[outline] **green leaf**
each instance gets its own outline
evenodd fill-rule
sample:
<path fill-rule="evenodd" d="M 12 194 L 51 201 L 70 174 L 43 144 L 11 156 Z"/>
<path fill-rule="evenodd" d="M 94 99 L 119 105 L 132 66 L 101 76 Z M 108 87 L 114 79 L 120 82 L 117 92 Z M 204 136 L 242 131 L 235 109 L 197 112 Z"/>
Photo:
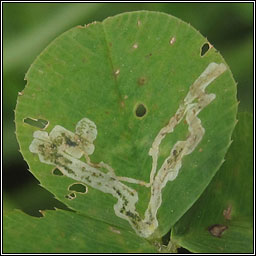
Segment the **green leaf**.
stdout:
<path fill-rule="evenodd" d="M 16 109 L 16 132 L 21 151 L 31 170 L 44 187 L 53 193 L 59 200 L 82 214 L 135 232 L 139 235 L 150 239 L 162 237 L 170 228 L 192 205 L 209 183 L 219 167 L 230 144 L 230 138 L 235 124 L 237 107 L 236 94 L 236 86 L 231 73 L 221 55 L 191 26 L 172 16 L 161 13 L 141 11 L 123 14 L 85 26 L 79 26 L 68 31 L 57 38 L 38 56 L 26 75 L 27 84 L 25 89 L 19 97 Z M 78 182 L 86 185 L 86 193 L 76 193 L 69 191 L 71 185 Z M 47 123 L 44 130 L 24 122 L 27 118 Z M 202 55 L 202 46 L 209 44 L 209 50 Z M 64 175 L 54 175 L 56 166 Z"/>
<path fill-rule="evenodd" d="M 4 232 L 3 247 L 4 253 L 90 253 L 124 253 L 131 252 L 135 253 L 146 252 L 156 253 L 155 248 L 142 238 L 134 236 L 134 234 L 113 226 L 87 218 L 76 213 L 60 210 L 48 211 L 43 212 L 43 217 L 39 218 L 30 216 L 18 211 L 14 211 L 4 217 Z"/>
<path fill-rule="evenodd" d="M 178 222 L 174 227 L 172 234 L 172 240 L 182 246 L 193 252 L 204 253 L 253 253 L 253 136 L 253 123 L 252 114 L 244 113 L 240 113 L 238 123 L 233 135 L 233 142 L 226 156 L 226 161 L 220 169 L 209 186 L 200 198 L 195 204 Z"/>

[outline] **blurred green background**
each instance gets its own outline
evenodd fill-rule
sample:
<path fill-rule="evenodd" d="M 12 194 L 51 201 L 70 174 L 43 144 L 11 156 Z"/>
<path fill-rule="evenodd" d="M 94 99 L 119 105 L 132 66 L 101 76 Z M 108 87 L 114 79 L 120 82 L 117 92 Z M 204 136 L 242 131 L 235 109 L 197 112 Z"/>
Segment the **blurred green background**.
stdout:
<path fill-rule="evenodd" d="M 240 102 L 239 110 L 252 112 L 253 108 L 253 3 L 125 3 L 3 3 L 3 76 L 3 184 L 4 214 L 15 208 L 20 209 L 31 215 L 40 216 L 39 209 L 66 208 L 60 203 L 52 195 L 38 185 L 38 181 L 29 172 L 26 164 L 18 150 L 18 146 L 15 136 L 14 111 L 18 92 L 22 91 L 25 85 L 24 76 L 30 65 L 36 57 L 56 36 L 77 25 L 87 24 L 96 20 L 101 21 L 107 17 L 128 11 L 143 10 L 161 11 L 175 16 L 189 23 L 207 37 L 209 41 L 223 56 L 230 67 L 238 84 L 238 98 Z"/>

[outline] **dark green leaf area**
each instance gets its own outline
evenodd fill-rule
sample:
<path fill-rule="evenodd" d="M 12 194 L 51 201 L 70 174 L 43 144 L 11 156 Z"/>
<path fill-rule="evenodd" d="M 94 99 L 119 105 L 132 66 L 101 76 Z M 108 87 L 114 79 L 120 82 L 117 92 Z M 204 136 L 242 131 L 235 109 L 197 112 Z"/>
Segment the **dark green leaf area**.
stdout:
<path fill-rule="evenodd" d="M 76 213 L 59 210 L 43 212 L 43 217 L 39 218 L 29 216 L 19 211 L 15 211 L 10 213 L 4 217 L 4 230 L 3 249 L 4 253 L 127 253 L 156 252 L 156 250 L 146 241 L 122 229 L 88 218 L 86 218 Z"/>
<path fill-rule="evenodd" d="M 252 253 L 253 249 L 253 132 L 252 115 L 248 113 L 239 113 L 238 118 L 238 122 L 233 135 L 233 142 L 226 156 L 226 160 L 204 193 L 191 209 L 186 213 L 174 227 L 172 234 L 172 239 L 182 246 L 193 252 L 210 253 Z"/>

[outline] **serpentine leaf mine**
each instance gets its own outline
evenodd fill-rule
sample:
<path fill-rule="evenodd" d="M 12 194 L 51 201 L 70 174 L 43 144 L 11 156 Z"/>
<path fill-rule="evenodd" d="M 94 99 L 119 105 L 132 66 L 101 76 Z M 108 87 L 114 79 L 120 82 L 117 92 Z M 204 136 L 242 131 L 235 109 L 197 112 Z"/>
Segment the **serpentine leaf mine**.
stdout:
<path fill-rule="evenodd" d="M 78 122 L 74 133 L 57 124 L 49 134 L 44 131 L 35 131 L 33 135 L 34 138 L 29 148 L 32 153 L 38 154 L 39 160 L 43 163 L 53 165 L 66 176 L 100 191 L 110 194 L 117 199 L 114 209 L 116 215 L 128 221 L 137 234 L 146 238 L 152 235 L 158 226 L 157 213 L 162 201 L 162 190 L 166 186 L 167 182 L 175 180 L 182 166 L 182 161 L 185 156 L 191 154 L 195 149 L 203 138 L 205 131 L 199 118 L 198 115 L 203 109 L 215 99 L 216 94 L 207 94 L 205 91 L 206 87 L 226 70 L 226 66 L 222 63 L 218 64 L 211 62 L 190 87 L 188 92 L 182 103 L 178 107 L 175 115 L 171 117 L 168 124 L 159 131 L 148 153 L 152 158 L 152 166 L 149 183 L 131 178 L 116 176 L 113 168 L 107 164 L 103 162 L 96 164 L 91 162 L 89 155 L 93 154 L 94 150 L 94 146 L 93 142 L 97 136 L 97 128 L 94 122 L 85 117 Z M 185 141 L 177 141 L 170 150 L 170 154 L 164 161 L 161 167 L 157 171 L 157 164 L 160 144 L 167 134 L 173 132 L 175 128 L 185 117 L 188 127 L 189 134 Z M 142 186 L 150 187 L 151 191 L 150 201 L 143 217 L 142 218 L 136 210 L 136 204 L 139 199 L 137 191 L 121 182 L 123 181 L 138 184 Z M 83 155 L 87 162 L 79 160 Z"/>

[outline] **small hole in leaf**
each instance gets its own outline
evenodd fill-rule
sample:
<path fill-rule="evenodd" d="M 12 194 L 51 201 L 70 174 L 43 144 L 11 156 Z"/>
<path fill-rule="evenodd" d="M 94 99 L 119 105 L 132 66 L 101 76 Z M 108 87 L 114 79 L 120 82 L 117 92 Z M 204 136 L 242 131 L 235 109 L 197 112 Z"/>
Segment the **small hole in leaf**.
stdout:
<path fill-rule="evenodd" d="M 209 43 L 205 43 L 201 48 L 201 53 L 200 54 L 202 58 L 207 52 L 210 48 Z"/>
<path fill-rule="evenodd" d="M 48 125 L 50 123 L 46 120 L 40 119 L 35 119 L 31 118 L 27 117 L 29 118 L 24 118 L 23 122 L 31 126 L 36 127 L 41 129 L 45 129 Z"/>
<path fill-rule="evenodd" d="M 53 172 L 53 175 L 59 176 L 63 176 L 63 174 L 58 168 L 54 168 L 56 169 L 53 169 L 52 174 Z"/>
<path fill-rule="evenodd" d="M 147 112 L 146 108 L 143 104 L 139 104 L 136 108 L 136 109 L 135 113 L 137 117 L 143 117 L 146 113 Z"/>
<path fill-rule="evenodd" d="M 135 43 L 133 46 L 134 49 L 137 49 L 138 47 L 138 43 Z"/>
<path fill-rule="evenodd" d="M 76 184 L 72 184 L 69 188 L 69 192 L 70 191 L 81 193 L 87 193 L 87 188 L 84 184 L 78 183 L 74 183 Z"/>
<path fill-rule="evenodd" d="M 172 37 L 169 42 L 171 46 L 172 45 L 175 43 L 176 39 L 175 37 Z"/>
<path fill-rule="evenodd" d="M 120 73 L 120 69 L 117 69 L 114 73 L 115 76 L 117 77 Z"/>
<path fill-rule="evenodd" d="M 75 193 L 71 193 L 67 195 L 66 194 L 65 198 L 71 200 L 76 198 L 76 194 Z"/>

